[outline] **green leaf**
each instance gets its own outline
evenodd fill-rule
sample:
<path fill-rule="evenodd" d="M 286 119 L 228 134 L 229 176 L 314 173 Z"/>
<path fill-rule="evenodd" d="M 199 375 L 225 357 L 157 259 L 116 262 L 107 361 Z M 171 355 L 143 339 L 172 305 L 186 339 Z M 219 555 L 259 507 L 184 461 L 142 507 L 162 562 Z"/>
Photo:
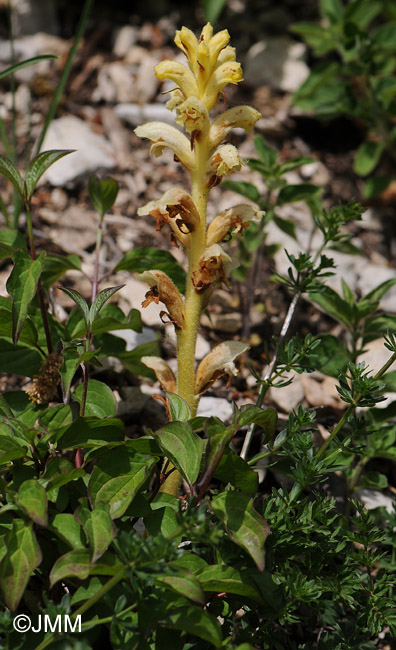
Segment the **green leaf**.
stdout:
<path fill-rule="evenodd" d="M 97 503 L 92 511 L 87 511 L 88 515 L 83 522 L 83 527 L 87 537 L 92 553 L 91 561 L 95 562 L 107 549 L 116 535 L 116 528 L 110 516 L 108 504 L 101 501 Z"/>
<path fill-rule="evenodd" d="M 17 249 L 26 249 L 26 242 L 24 236 L 16 229 L 10 229 L 4 228 L 0 230 L 0 258 L 11 257 Z M 12 255 L 3 255 L 1 251 L 1 246 L 5 246 L 4 250 L 12 251 Z"/>
<path fill-rule="evenodd" d="M 385 142 L 383 141 L 374 142 L 374 141 L 365 140 L 358 149 L 354 160 L 354 171 L 361 176 L 366 176 L 374 170 L 378 164 L 385 147 Z"/>
<path fill-rule="evenodd" d="M 85 549 L 84 537 L 83 530 L 72 514 L 68 513 L 57 513 L 54 517 L 50 525 L 53 530 L 73 549 Z"/>
<path fill-rule="evenodd" d="M 261 135 L 254 136 L 254 145 L 257 153 L 260 159 L 269 170 L 276 164 L 278 155 L 277 150 L 267 144 L 264 139 Z"/>
<path fill-rule="evenodd" d="M 382 51 L 391 53 L 396 51 L 396 22 L 387 22 L 375 29 L 371 35 L 371 42 L 374 47 Z"/>
<path fill-rule="evenodd" d="M 46 60 L 57 59 L 58 57 L 57 55 L 47 54 L 39 55 L 22 61 L 14 64 L 11 66 L 0 72 L 0 79 L 4 78 L 7 76 L 12 75 L 19 70 L 27 66 L 33 65 L 42 61 Z"/>
<path fill-rule="evenodd" d="M 246 550 L 252 558 L 260 571 L 264 571 L 264 547 L 265 541 L 269 533 L 269 528 L 265 519 L 254 510 L 253 501 L 248 495 L 232 490 L 228 490 L 221 493 L 212 500 L 212 507 L 214 512 L 226 527 L 231 540 Z"/>
<path fill-rule="evenodd" d="M 310 300 L 319 305 L 322 309 L 344 325 L 349 329 L 353 323 L 354 315 L 353 311 L 346 301 L 341 298 L 338 293 L 333 290 L 329 287 L 323 286 L 321 291 L 318 293 L 308 293 Z"/>
<path fill-rule="evenodd" d="M 36 328 L 29 318 L 26 318 L 20 332 L 19 339 L 21 342 L 29 344 L 33 346 L 37 343 L 38 336 Z M 0 336 L 4 336 L 8 338 L 12 338 L 13 329 L 12 314 L 9 310 L 0 308 Z"/>
<path fill-rule="evenodd" d="M 340 0 L 320 0 L 320 9 L 322 14 L 328 19 L 331 24 L 335 24 L 339 22 L 342 17 L 343 7 Z"/>
<path fill-rule="evenodd" d="M 379 302 L 386 294 L 396 283 L 396 278 L 392 278 L 381 283 L 374 289 L 365 295 L 364 299 L 373 302 Z"/>
<path fill-rule="evenodd" d="M 43 361 L 42 355 L 36 350 L 21 344 L 16 345 L 4 338 L 0 338 L 0 346 L 1 350 L 0 359 L 0 372 L 11 373 L 26 377 L 32 377 L 34 374 L 38 374 Z"/>
<path fill-rule="evenodd" d="M 43 287 L 48 288 L 54 284 L 65 275 L 66 271 L 73 269 L 74 270 L 81 270 L 81 260 L 77 255 L 73 254 L 63 256 L 55 254 L 47 254 L 45 259 L 42 273 L 40 279 Z"/>
<path fill-rule="evenodd" d="M 206 601 L 204 592 L 203 592 L 199 581 L 191 571 L 179 569 L 179 575 L 156 575 L 155 580 L 159 586 L 163 585 L 168 587 L 174 591 L 189 599 L 202 605 L 204 605 Z"/>
<path fill-rule="evenodd" d="M 106 418 L 110 416 L 115 416 L 117 407 L 115 398 L 113 393 L 107 385 L 91 378 L 88 382 L 85 410 L 85 416 L 95 416 L 99 418 Z M 73 395 L 73 399 L 81 403 L 83 392 L 83 386 L 81 383 L 74 392 Z"/>
<path fill-rule="evenodd" d="M 114 287 L 108 288 L 103 290 L 98 293 L 90 309 L 89 316 L 89 324 L 91 327 L 95 320 L 97 315 L 102 308 L 109 299 L 113 295 L 118 291 L 126 285 L 122 284 Z"/>
<path fill-rule="evenodd" d="M 32 522 L 26 523 L 21 519 L 13 519 L 12 528 L 5 538 L 4 542 L 7 552 L 0 565 L 0 587 L 3 593 L 6 606 L 12 611 L 16 610 L 28 583 L 29 579 L 36 567 L 40 564 L 42 557 L 41 551 L 32 528 Z"/>
<path fill-rule="evenodd" d="M 312 184 L 306 184 L 302 183 L 297 185 L 289 184 L 282 188 L 279 193 L 277 199 L 277 205 L 283 205 L 289 203 L 300 201 L 307 201 L 312 199 L 317 198 L 321 195 L 322 189 Z"/>
<path fill-rule="evenodd" d="M 376 197 L 382 194 L 388 187 L 392 181 L 392 177 L 377 176 L 373 176 L 368 179 L 365 184 L 362 195 L 363 199 L 368 199 Z"/>
<path fill-rule="evenodd" d="M 38 154 L 31 162 L 26 172 L 25 179 L 25 186 L 28 199 L 31 199 L 33 193 L 38 181 L 47 169 L 55 163 L 59 159 L 73 152 L 75 150 L 49 150 Z"/>
<path fill-rule="evenodd" d="M 296 232 L 296 228 L 295 224 L 291 221 L 280 217 L 275 214 L 274 213 L 273 220 L 278 227 L 279 227 L 281 231 L 286 233 L 287 234 L 295 240 L 297 240 Z"/>
<path fill-rule="evenodd" d="M 91 564 L 90 553 L 88 550 L 80 549 L 75 549 L 63 555 L 57 560 L 52 568 L 49 578 L 50 578 L 50 586 L 51 588 L 60 580 L 67 578 L 77 578 L 81 580 L 87 578 L 90 572 L 92 563 Z"/>
<path fill-rule="evenodd" d="M 87 327 L 89 326 L 90 318 L 90 311 L 87 303 L 85 299 L 81 295 L 78 291 L 69 288 L 58 286 L 57 288 L 67 294 L 75 303 L 79 308 L 81 312 Z"/>
<path fill-rule="evenodd" d="M 196 481 L 198 477 L 203 449 L 202 441 L 197 434 L 193 432 L 191 425 L 186 422 L 171 422 L 152 434 L 158 445 L 187 481 L 192 484 Z"/>
<path fill-rule="evenodd" d="M 373 0 L 354 0 L 345 7 L 343 14 L 343 21 L 345 25 L 350 22 L 362 29 L 369 25 L 382 9 L 382 4 Z"/>
<path fill-rule="evenodd" d="M 100 214 L 101 218 L 111 209 L 115 202 L 119 188 L 118 182 L 111 178 L 108 178 L 100 181 L 97 176 L 93 175 L 89 179 L 88 188 L 90 200 L 93 206 L 94 210 Z"/>
<path fill-rule="evenodd" d="M 329 29 L 323 26 L 313 23 L 299 23 L 291 25 L 290 30 L 294 33 L 299 35 L 306 42 L 308 46 L 312 48 L 317 56 L 322 56 L 334 49 L 335 49 L 336 45 Z"/>
<path fill-rule="evenodd" d="M 239 427 L 247 426 L 251 424 L 255 424 L 261 427 L 264 431 L 266 435 L 266 441 L 274 435 L 277 421 L 277 414 L 275 410 L 271 408 L 263 408 L 253 405 L 244 405 L 240 409 L 236 414 L 238 428 Z"/>
<path fill-rule="evenodd" d="M 216 648 L 222 648 L 222 635 L 220 626 L 216 618 L 200 608 L 191 606 L 182 608 L 174 614 L 172 614 L 166 622 L 166 626 L 175 629 L 183 631 L 203 639 L 209 642 Z"/>
<path fill-rule="evenodd" d="M 286 173 L 299 168 L 307 164 L 310 164 L 316 162 L 316 159 L 311 157 L 305 156 L 293 158 L 284 162 L 279 165 L 279 171 L 282 175 Z"/>
<path fill-rule="evenodd" d="M 222 182 L 222 186 L 243 196 L 254 202 L 259 202 L 261 196 L 256 186 L 251 183 L 240 181 L 226 180 Z"/>
<path fill-rule="evenodd" d="M 44 250 L 36 260 L 32 260 L 26 251 L 18 250 L 14 256 L 14 266 L 7 282 L 7 290 L 13 299 L 12 306 L 13 342 L 17 343 L 25 320 L 27 316 L 29 306 L 36 293 L 37 285 L 43 265 L 45 256 Z"/>
<path fill-rule="evenodd" d="M 245 573 L 232 567 L 221 564 L 205 566 L 197 572 L 197 577 L 202 587 L 205 591 L 222 592 L 239 595 L 262 603 L 262 599 L 254 584 Z"/>
<path fill-rule="evenodd" d="M 4 176 L 10 181 L 17 192 L 22 201 L 24 200 L 24 187 L 22 178 L 17 169 L 14 165 L 9 159 L 5 157 L 0 155 L 0 173 Z"/>
<path fill-rule="evenodd" d="M 203 10 L 204 10 L 205 20 L 213 25 L 216 23 L 218 18 L 227 2 L 227 0 L 202 0 Z"/>
<path fill-rule="evenodd" d="M 121 441 L 124 437 L 124 425 L 121 420 L 113 418 L 104 419 L 93 417 L 80 417 L 68 427 L 55 434 L 54 438 L 56 439 L 58 449 L 72 449 L 82 447 L 94 447 L 104 445 L 111 442 Z"/>
<path fill-rule="evenodd" d="M 65 404 L 68 403 L 70 387 L 74 376 L 81 363 L 80 359 L 81 357 L 76 347 L 70 347 L 64 349 L 62 353 L 63 361 L 59 371 L 61 378 L 62 391 L 63 395 L 63 400 Z"/>
<path fill-rule="evenodd" d="M 146 356 L 159 356 L 161 353 L 160 349 L 159 338 L 156 338 L 155 340 L 139 345 L 132 351 L 116 353 L 115 355 L 122 363 L 125 368 L 133 374 L 153 378 L 155 377 L 154 372 L 150 369 L 149 369 L 140 362 L 141 357 Z"/>
<path fill-rule="evenodd" d="M 18 492 L 18 502 L 20 506 L 31 519 L 36 523 L 42 526 L 48 526 L 47 504 L 48 500 L 45 488 L 35 479 L 31 479 L 23 482 L 20 486 Z"/>
<path fill-rule="evenodd" d="M 372 488 L 380 490 L 387 488 L 388 484 L 388 480 L 385 475 L 376 471 L 368 471 L 360 477 L 359 481 L 359 485 L 357 489 L 364 488 Z"/>
<path fill-rule="evenodd" d="M 169 252 L 148 247 L 130 250 L 117 264 L 113 272 L 124 270 L 137 273 L 141 273 L 153 269 L 157 269 L 166 273 L 172 280 L 181 293 L 185 293 L 186 275 L 184 269 Z"/>
<path fill-rule="evenodd" d="M 314 369 L 318 370 L 324 374 L 338 379 L 339 374 L 346 371 L 349 360 L 349 356 L 348 351 L 344 343 L 335 336 L 328 334 L 320 334 L 315 337 L 315 341 L 321 341 L 315 349 L 312 355 L 309 359 L 309 363 Z"/>
<path fill-rule="evenodd" d="M 247 462 L 230 449 L 227 449 L 223 455 L 217 468 L 213 476 L 226 484 L 229 483 L 235 487 L 247 493 L 252 495 L 257 492 L 258 484 L 258 473 L 251 469 Z"/>
<path fill-rule="evenodd" d="M 127 448 L 117 448 L 109 451 L 106 456 L 98 459 L 92 473 L 88 486 L 90 499 L 94 506 L 101 501 L 110 505 L 110 516 L 114 519 L 122 516 L 150 475 L 157 460 L 156 458 L 148 458 Z"/>
<path fill-rule="evenodd" d="M 181 421 L 186 422 L 191 419 L 191 411 L 189 406 L 185 400 L 178 395 L 171 393 L 167 393 L 167 402 L 172 421 Z"/>

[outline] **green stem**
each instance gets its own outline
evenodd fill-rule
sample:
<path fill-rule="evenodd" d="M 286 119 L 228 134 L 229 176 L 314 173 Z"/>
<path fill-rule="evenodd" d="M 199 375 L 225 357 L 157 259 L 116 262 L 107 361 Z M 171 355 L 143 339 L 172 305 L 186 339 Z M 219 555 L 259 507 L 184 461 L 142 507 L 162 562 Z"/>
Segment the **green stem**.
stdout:
<path fill-rule="evenodd" d="M 52 99 L 47 116 L 40 135 L 36 147 L 36 155 L 40 152 L 42 146 L 48 129 L 55 115 L 65 87 L 69 77 L 75 54 L 86 27 L 87 22 L 94 0 L 86 0 L 83 9 L 77 28 L 73 43 L 67 58 L 60 80 L 55 93 Z"/>

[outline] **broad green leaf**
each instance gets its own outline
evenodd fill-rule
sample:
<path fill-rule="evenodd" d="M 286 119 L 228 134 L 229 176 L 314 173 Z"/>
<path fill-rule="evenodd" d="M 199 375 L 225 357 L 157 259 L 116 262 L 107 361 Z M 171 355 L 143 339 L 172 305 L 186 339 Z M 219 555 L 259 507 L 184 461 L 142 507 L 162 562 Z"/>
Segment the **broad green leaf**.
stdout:
<path fill-rule="evenodd" d="M 55 515 L 50 524 L 50 528 L 56 531 L 57 534 L 73 549 L 85 549 L 84 537 L 83 530 L 72 514 L 68 513 L 59 513 Z"/>
<path fill-rule="evenodd" d="M 374 170 L 378 164 L 385 147 L 385 141 L 380 141 L 376 142 L 368 140 L 365 140 L 358 149 L 354 161 L 354 171 L 361 176 L 366 176 Z"/>
<path fill-rule="evenodd" d="M 296 228 L 295 224 L 291 221 L 287 219 L 283 219 L 275 214 L 274 213 L 273 220 L 275 223 L 280 229 L 281 230 L 287 234 L 295 240 L 297 240 L 296 232 Z"/>
<path fill-rule="evenodd" d="M 1 435 L 3 433 L 2 428 L 0 424 L 0 465 L 7 465 L 10 461 L 25 457 L 27 455 L 27 451 L 26 447 L 21 444 L 10 437 L 6 437 L 5 435 Z M 5 424 L 3 429 L 6 429 Z"/>
<path fill-rule="evenodd" d="M 93 417 L 80 417 L 68 427 L 55 434 L 58 449 L 72 449 L 80 447 L 94 447 L 104 445 L 110 442 L 121 441 L 124 437 L 124 425 L 121 420 L 113 418 L 104 419 Z"/>
<path fill-rule="evenodd" d="M 5 157 L 0 155 L 0 174 L 6 177 L 10 181 L 17 192 L 23 202 L 24 196 L 24 186 L 22 178 L 19 172 L 13 163 L 9 159 Z"/>
<path fill-rule="evenodd" d="M 329 29 L 318 24 L 312 23 L 299 23 L 291 25 L 290 30 L 302 37 L 302 39 L 306 42 L 308 46 L 312 48 L 317 56 L 321 56 L 334 49 L 336 46 Z"/>
<path fill-rule="evenodd" d="M 392 22 L 387 22 L 381 25 L 372 32 L 371 39 L 372 45 L 379 50 L 386 52 L 391 53 L 396 51 L 396 21 Z"/>
<path fill-rule="evenodd" d="M 201 587 L 200 582 L 194 575 L 194 574 L 187 570 L 179 570 L 179 575 L 156 575 L 155 580 L 159 586 L 163 585 L 168 587 L 174 591 L 189 599 L 202 605 L 206 603 L 205 595 Z"/>
<path fill-rule="evenodd" d="M 182 398 L 176 394 L 171 393 L 167 393 L 167 401 L 172 421 L 182 421 L 187 422 L 191 417 L 191 411 L 186 401 Z"/>
<path fill-rule="evenodd" d="M 241 195 L 250 200 L 257 203 L 261 197 L 260 193 L 257 188 L 254 184 L 248 182 L 228 180 L 222 181 L 222 186 Z"/>
<path fill-rule="evenodd" d="M 99 213 L 102 218 L 112 207 L 114 204 L 118 193 L 119 187 L 118 182 L 111 178 L 100 180 L 93 174 L 89 179 L 88 188 L 90 200 L 95 211 Z"/>
<path fill-rule="evenodd" d="M 198 579 L 204 591 L 223 592 L 234 594 L 249 598 L 262 603 L 262 599 L 255 585 L 244 572 L 222 564 L 217 565 L 209 565 L 199 570 L 197 574 Z"/>
<path fill-rule="evenodd" d="M 343 324 L 349 329 L 351 328 L 353 321 L 354 315 L 353 311 L 346 301 L 341 298 L 337 292 L 327 286 L 323 286 L 321 292 L 308 293 L 310 300 L 317 304 L 326 312 Z"/>
<path fill-rule="evenodd" d="M 223 644 L 222 641 L 222 635 L 220 626 L 216 618 L 200 608 L 191 606 L 192 607 L 184 607 L 180 609 L 175 614 L 171 614 L 169 618 L 166 622 L 166 626 L 175 629 L 180 630 L 198 637 L 210 643 L 216 648 L 221 648 Z"/>
<path fill-rule="evenodd" d="M 43 265 L 45 256 L 44 250 L 36 260 L 32 260 L 28 253 L 22 250 L 17 250 L 14 256 L 14 266 L 7 282 L 7 290 L 13 299 L 12 306 L 13 342 L 17 343 L 25 320 L 27 315 L 29 306 L 36 293 L 37 285 Z"/>
<path fill-rule="evenodd" d="M 254 136 L 254 145 L 257 153 L 260 159 L 264 164 L 268 168 L 272 168 L 276 164 L 278 155 L 277 150 L 267 144 L 264 139 L 261 135 Z"/>
<path fill-rule="evenodd" d="M 85 409 L 85 416 L 95 416 L 99 418 L 105 418 L 111 416 L 115 416 L 117 407 L 115 397 L 108 385 L 93 379 L 89 379 L 88 384 Z M 74 392 L 73 395 L 73 399 L 81 403 L 83 391 L 83 386 L 81 383 Z"/>
<path fill-rule="evenodd" d="M 126 285 L 122 284 L 111 288 L 105 289 L 99 292 L 90 308 L 89 315 L 89 324 L 91 327 L 95 320 L 97 315 L 102 308 L 109 299 L 113 295 L 118 291 Z"/>
<path fill-rule="evenodd" d="M 396 331 L 396 316 L 385 314 L 379 314 L 377 315 L 369 316 L 364 323 L 362 344 L 364 345 L 370 341 L 381 338 L 386 335 L 388 330 L 394 334 Z"/>
<path fill-rule="evenodd" d="M 342 17 L 343 7 L 340 0 L 320 0 L 320 5 L 321 13 L 328 19 L 331 24 L 337 24 Z"/>
<path fill-rule="evenodd" d="M 172 280 L 181 293 L 185 292 L 186 276 L 183 268 L 169 252 L 149 247 L 145 247 L 129 251 L 117 264 L 113 272 L 124 270 L 137 273 L 141 273 L 148 270 L 157 269 L 166 273 Z"/>
<path fill-rule="evenodd" d="M 343 341 L 333 335 L 327 334 L 320 334 L 315 337 L 315 341 L 321 341 L 308 361 L 311 367 L 331 377 L 338 378 L 339 374 L 346 371 L 347 365 L 349 361 L 349 356 L 348 351 Z"/>
<path fill-rule="evenodd" d="M 244 643 L 240 645 L 234 650 L 255 650 L 253 646 L 249 643 Z"/>
<path fill-rule="evenodd" d="M 376 471 L 368 471 L 361 476 L 359 480 L 359 484 L 357 489 L 364 488 L 372 488 L 380 490 L 387 488 L 388 484 L 388 479 L 385 475 Z"/>
<path fill-rule="evenodd" d="M 376 197 L 382 194 L 388 187 L 392 181 L 392 178 L 388 176 L 371 176 L 366 182 L 364 186 L 362 195 L 363 199 L 368 199 Z"/>
<path fill-rule="evenodd" d="M 48 522 L 47 505 L 48 501 L 45 488 L 35 479 L 24 481 L 20 486 L 18 492 L 18 503 L 28 516 L 36 523 L 42 526 L 47 526 Z"/>
<path fill-rule="evenodd" d="M 15 251 L 15 249 L 11 246 L 9 244 L 5 243 L 0 240 L 0 259 L 4 259 L 12 257 Z"/>
<path fill-rule="evenodd" d="M 39 419 L 41 425 L 47 429 L 51 433 L 58 429 L 60 429 L 69 425 L 79 417 L 79 406 L 75 403 L 65 405 L 59 405 L 52 407 L 50 407 L 41 412 Z"/>
<path fill-rule="evenodd" d="M 73 152 L 75 150 L 50 150 L 39 153 L 31 162 L 26 172 L 25 181 L 26 192 L 29 200 L 31 198 L 38 181 L 47 169 L 55 163 L 59 159 Z"/>
<path fill-rule="evenodd" d="M 247 426 L 251 424 L 255 424 L 261 427 L 264 431 L 266 435 L 266 440 L 270 439 L 274 435 L 277 421 L 277 414 L 275 410 L 271 408 L 263 408 L 253 405 L 246 405 L 241 407 L 239 411 L 236 413 L 237 423 L 239 427 Z"/>
<path fill-rule="evenodd" d="M 376 302 L 380 301 L 386 294 L 396 283 L 396 278 L 392 278 L 383 282 L 376 287 L 371 291 L 364 296 L 365 300 Z"/>
<path fill-rule="evenodd" d="M 0 587 L 3 593 L 5 604 L 12 611 L 16 610 L 28 583 L 29 579 L 33 572 L 40 563 L 42 559 L 42 554 L 32 527 L 32 522 L 27 523 L 21 519 L 14 519 L 11 530 L 5 538 L 4 542 L 7 552 L 0 565 Z"/>
<path fill-rule="evenodd" d="M 103 579 L 97 577 L 93 577 L 84 582 L 74 593 L 71 600 L 71 604 L 74 605 L 80 604 L 88 600 L 98 592 L 103 586 Z"/>
<path fill-rule="evenodd" d="M 38 351 L 23 344 L 19 344 L 15 345 L 10 341 L 5 338 L 0 338 L 0 372 L 11 373 L 26 377 L 31 377 L 39 373 L 43 361 L 43 357 Z"/>
<path fill-rule="evenodd" d="M 26 249 L 26 241 L 24 236 L 16 229 L 10 229 L 4 228 L 0 230 L 0 242 L 10 247 L 14 251 L 18 249 Z"/>
<path fill-rule="evenodd" d="M 228 490 L 221 493 L 213 499 L 211 504 L 214 512 L 226 527 L 231 540 L 246 550 L 252 558 L 260 571 L 264 570 L 265 559 L 264 545 L 269 532 L 269 528 L 265 519 L 257 513 L 253 506 L 253 501 L 248 495 L 232 490 Z"/>
<path fill-rule="evenodd" d="M 220 462 L 213 476 L 226 484 L 229 483 L 235 487 L 247 493 L 252 495 L 257 492 L 258 484 L 258 473 L 252 470 L 246 461 L 236 454 L 231 449 L 227 449 L 221 458 Z"/>
<path fill-rule="evenodd" d="M 325 89 L 333 86 L 338 77 L 341 67 L 338 63 L 325 61 L 314 66 L 309 75 L 292 98 L 292 103 L 299 106 L 304 110 L 310 110 L 317 107 L 320 103 L 321 99 L 321 94 L 326 93 Z M 297 31 L 295 25 L 293 31 Z"/>
<path fill-rule="evenodd" d="M 158 445 L 187 481 L 192 484 L 196 481 L 198 477 L 203 449 L 202 441 L 197 434 L 194 433 L 191 426 L 186 422 L 170 422 L 153 434 Z"/>
<path fill-rule="evenodd" d="M 0 79 L 4 78 L 7 76 L 12 75 L 19 70 L 27 66 L 33 65 L 42 61 L 47 60 L 53 59 L 57 59 L 58 57 L 57 55 L 47 54 L 43 54 L 45 55 L 40 55 L 30 58 L 14 64 L 11 66 L 0 72 Z"/>
<path fill-rule="evenodd" d="M 94 508 L 89 514 L 88 518 L 83 523 L 83 527 L 87 537 L 92 554 L 91 558 L 92 562 L 96 562 L 98 558 L 102 556 L 109 546 L 116 535 L 116 529 L 109 513 L 109 504 L 99 501 Z"/>
<path fill-rule="evenodd" d="M 44 262 L 44 266 L 40 278 L 43 287 L 48 288 L 54 284 L 62 278 L 68 270 L 81 270 L 81 260 L 77 255 L 73 254 L 63 256 L 55 254 L 47 254 Z"/>
<path fill-rule="evenodd" d="M 58 369 L 61 376 L 61 383 L 64 403 L 66 404 L 69 399 L 69 393 L 71 384 L 75 374 L 80 365 L 81 361 L 80 360 L 81 356 L 75 347 L 64 348 L 62 353 L 63 361 L 61 367 Z"/>
<path fill-rule="evenodd" d="M 37 343 L 38 335 L 35 326 L 27 316 L 20 331 L 19 339 L 21 342 L 29 344 L 33 346 Z M 12 313 L 6 309 L 0 308 L 0 335 L 8 338 L 12 338 L 13 328 Z"/>
<path fill-rule="evenodd" d="M 63 555 L 57 560 L 52 568 L 49 578 L 51 588 L 60 580 L 68 578 L 77 578 L 82 580 L 88 577 L 92 565 L 89 551 L 82 549 L 75 549 Z"/>
<path fill-rule="evenodd" d="M 224 7 L 227 3 L 227 0 L 202 0 L 203 9 L 206 21 L 211 23 L 214 26 L 217 20 L 221 13 Z"/>
<path fill-rule="evenodd" d="M 289 203 L 300 201 L 305 201 L 313 199 L 318 197 L 322 194 L 322 189 L 312 184 L 306 184 L 302 183 L 297 185 L 289 184 L 282 188 L 279 193 L 277 199 L 277 205 L 283 205 Z"/>
<path fill-rule="evenodd" d="M 69 296 L 75 303 L 79 308 L 83 316 L 85 322 L 88 328 L 90 320 L 90 313 L 88 305 L 85 299 L 81 295 L 78 291 L 69 288 L 58 286 L 57 288 L 61 290 Z"/>
<path fill-rule="evenodd" d="M 145 515 L 145 524 L 148 535 L 155 538 L 161 535 L 165 538 L 181 541 L 183 535 L 177 515 L 172 505 L 163 499 L 159 500 L 158 496 L 152 504 L 152 512 L 149 516 Z M 164 495 L 170 497 L 173 495 Z M 178 509 L 178 503 L 176 503 L 177 507 Z"/>
<path fill-rule="evenodd" d="M 150 458 L 126 448 L 111 449 L 104 457 L 98 459 L 91 475 L 88 488 L 91 502 L 94 506 L 101 501 L 110 505 L 110 516 L 114 519 L 122 516 L 150 475 L 157 460 L 156 458 Z"/>
<path fill-rule="evenodd" d="M 48 483 L 46 487 L 47 492 L 48 500 L 56 502 L 58 495 L 59 489 L 63 486 L 85 476 L 86 471 L 82 468 L 75 468 L 70 471 L 71 472 L 63 473 L 53 477 Z"/>

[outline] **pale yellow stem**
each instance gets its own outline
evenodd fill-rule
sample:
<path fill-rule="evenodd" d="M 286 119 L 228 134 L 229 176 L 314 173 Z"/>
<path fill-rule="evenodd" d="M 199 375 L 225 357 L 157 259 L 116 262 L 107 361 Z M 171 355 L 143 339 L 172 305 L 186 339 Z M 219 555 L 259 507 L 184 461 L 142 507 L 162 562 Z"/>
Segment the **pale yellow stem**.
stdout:
<path fill-rule="evenodd" d="M 191 235 L 191 246 L 189 252 L 189 266 L 187 276 L 185 306 L 185 326 L 177 332 L 178 384 L 178 395 L 184 399 L 190 406 L 192 417 L 196 415 L 199 398 L 195 394 L 194 390 L 195 380 L 195 359 L 196 343 L 204 296 L 196 291 L 192 282 L 193 272 L 197 269 L 198 262 L 205 249 L 206 227 L 206 217 L 208 190 L 206 175 L 206 167 L 209 154 L 207 136 L 201 138 L 200 142 L 195 142 L 195 169 L 192 175 L 192 197 L 200 217 L 200 225 Z M 177 496 L 182 478 L 176 469 L 166 480 L 159 490 Z"/>

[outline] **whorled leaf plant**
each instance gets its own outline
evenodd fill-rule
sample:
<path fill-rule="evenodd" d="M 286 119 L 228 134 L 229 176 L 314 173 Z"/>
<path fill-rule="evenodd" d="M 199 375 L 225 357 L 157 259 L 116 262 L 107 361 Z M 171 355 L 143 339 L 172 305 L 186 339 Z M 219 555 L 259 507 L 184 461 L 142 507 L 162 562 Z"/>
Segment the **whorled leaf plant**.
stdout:
<path fill-rule="evenodd" d="M 151 215 L 156 218 L 158 230 L 166 223 L 171 227 L 173 243 L 184 247 L 188 258 L 188 266 L 185 299 L 180 293 L 171 280 L 163 271 L 153 269 L 142 274 L 141 279 L 150 285 L 143 308 L 154 301 L 164 303 L 167 310 L 160 314 L 172 322 L 176 330 L 178 367 L 177 378 L 167 363 L 158 358 L 146 357 L 141 360 L 153 370 L 165 391 L 175 392 L 187 402 L 194 417 L 202 393 L 222 374 L 236 374 L 235 359 L 248 348 L 244 343 L 236 341 L 224 342 L 217 346 L 195 368 L 195 354 L 197 334 L 201 315 L 216 288 L 226 282 L 233 265 L 230 256 L 223 250 L 222 243 L 228 240 L 231 233 L 241 232 L 253 221 L 260 221 L 264 213 L 247 204 L 236 205 L 219 214 L 207 226 L 207 203 L 210 190 L 221 182 L 222 177 L 240 169 L 242 161 L 236 147 L 224 141 L 231 129 L 238 127 L 250 132 L 261 115 L 253 108 L 246 105 L 229 108 L 211 121 L 209 113 L 223 96 L 223 89 L 228 84 L 238 84 L 242 79 L 241 64 L 236 61 L 235 48 L 228 45 L 230 37 L 227 29 L 214 34 L 211 24 L 207 22 L 198 39 L 186 26 L 176 32 L 175 43 L 187 57 L 188 67 L 178 62 L 166 60 L 155 66 L 155 74 L 161 80 L 169 79 L 176 84 L 166 108 L 177 111 L 175 121 L 185 132 L 163 122 L 150 122 L 135 128 L 137 136 L 153 141 L 150 152 L 159 157 L 165 147 L 169 147 L 191 176 L 191 195 L 181 188 L 173 187 L 157 200 L 150 202 L 138 210 L 138 215 Z M 182 478 L 173 471 L 163 486 L 164 491 L 176 494 Z"/>

